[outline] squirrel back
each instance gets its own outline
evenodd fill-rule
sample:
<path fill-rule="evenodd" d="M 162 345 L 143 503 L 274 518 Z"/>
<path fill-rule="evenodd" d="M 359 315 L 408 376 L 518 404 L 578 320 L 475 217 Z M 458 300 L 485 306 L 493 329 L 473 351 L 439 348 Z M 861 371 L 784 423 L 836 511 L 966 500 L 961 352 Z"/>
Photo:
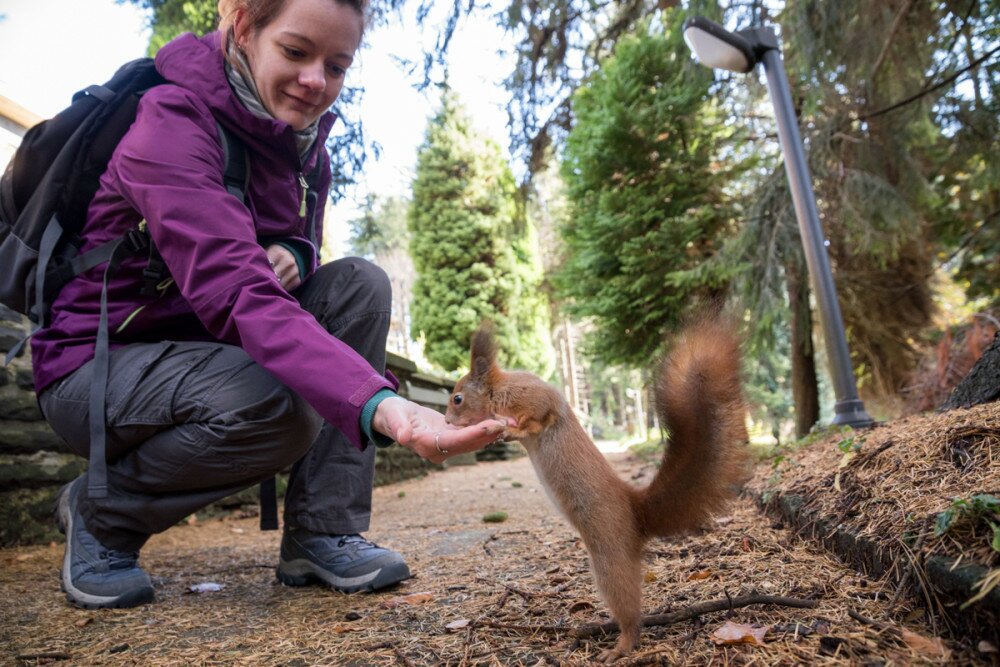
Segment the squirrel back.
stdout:
<path fill-rule="evenodd" d="M 704 317 L 686 328 L 678 337 L 669 356 L 662 364 L 656 382 L 656 407 L 662 426 L 668 430 L 668 442 L 660 468 L 650 485 L 635 496 L 635 512 L 642 532 L 648 536 L 665 536 L 694 529 L 724 509 L 745 473 L 746 458 L 744 444 L 748 438 L 744 422 L 745 410 L 740 383 L 740 344 L 732 324 L 716 317 Z"/>

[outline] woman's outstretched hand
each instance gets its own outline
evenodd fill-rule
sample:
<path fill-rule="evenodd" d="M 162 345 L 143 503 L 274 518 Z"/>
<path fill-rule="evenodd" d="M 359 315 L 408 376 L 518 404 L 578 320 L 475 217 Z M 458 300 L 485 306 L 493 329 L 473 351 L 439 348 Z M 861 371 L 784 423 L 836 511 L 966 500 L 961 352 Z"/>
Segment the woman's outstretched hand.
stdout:
<path fill-rule="evenodd" d="M 452 456 L 481 449 L 502 436 L 506 423 L 494 420 L 485 420 L 479 423 L 461 428 L 447 424 L 443 414 L 400 397 L 391 397 L 378 404 L 372 423 L 373 429 L 392 438 L 425 459 L 437 464 Z"/>

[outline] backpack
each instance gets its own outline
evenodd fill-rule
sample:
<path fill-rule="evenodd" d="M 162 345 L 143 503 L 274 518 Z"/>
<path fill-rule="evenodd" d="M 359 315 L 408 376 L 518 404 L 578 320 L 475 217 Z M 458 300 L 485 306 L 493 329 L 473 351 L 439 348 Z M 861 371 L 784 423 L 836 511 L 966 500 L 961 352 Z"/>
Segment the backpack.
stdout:
<path fill-rule="evenodd" d="M 82 241 L 79 235 L 86 221 L 87 210 L 115 148 L 133 122 L 142 93 L 167 81 L 156 71 L 152 58 L 141 58 L 124 64 L 105 85 L 92 85 L 74 95 L 70 107 L 29 129 L 0 179 L 0 265 L 6 267 L 0 276 L 0 303 L 30 318 L 33 333 L 47 324 L 50 306 L 62 287 L 75 276 L 109 260 L 117 248 L 123 257 L 148 249 L 151 263 L 146 272 L 149 284 L 165 277 L 165 270 L 145 231 L 136 230 L 80 255 Z M 248 181 L 246 149 L 238 138 L 218 124 L 226 159 L 225 186 L 243 201 Z M 31 333 L 6 356 L 8 363 L 19 351 Z"/>

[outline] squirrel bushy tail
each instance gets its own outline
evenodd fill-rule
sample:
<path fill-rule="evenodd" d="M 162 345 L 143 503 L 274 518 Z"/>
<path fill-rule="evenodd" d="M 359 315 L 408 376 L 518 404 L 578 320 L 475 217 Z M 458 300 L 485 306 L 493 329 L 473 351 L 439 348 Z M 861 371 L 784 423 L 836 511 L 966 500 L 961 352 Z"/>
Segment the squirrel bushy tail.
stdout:
<path fill-rule="evenodd" d="M 713 515 L 723 510 L 746 472 L 746 451 L 745 407 L 740 386 L 740 344 L 734 324 L 718 316 L 705 316 L 686 328 L 676 340 L 672 352 L 663 364 L 656 382 L 656 402 L 661 423 L 668 431 L 668 443 L 660 469 L 649 486 L 636 497 L 636 512 L 642 532 L 647 536 L 667 536 L 697 528 Z"/>

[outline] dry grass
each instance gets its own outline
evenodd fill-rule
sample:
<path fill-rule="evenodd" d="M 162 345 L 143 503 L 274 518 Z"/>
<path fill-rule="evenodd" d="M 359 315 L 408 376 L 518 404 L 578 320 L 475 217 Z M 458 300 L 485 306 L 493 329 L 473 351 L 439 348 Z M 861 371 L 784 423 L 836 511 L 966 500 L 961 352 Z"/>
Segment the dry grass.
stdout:
<path fill-rule="evenodd" d="M 62 544 L 0 551 L 0 660 L 3 664 L 144 665 L 586 665 L 615 638 L 574 639 L 569 631 L 590 622 L 607 620 L 589 574 L 585 550 L 547 500 L 526 458 L 447 470 L 427 477 L 376 489 L 371 538 L 404 553 L 416 577 L 391 592 L 349 596 L 314 587 L 295 589 L 275 584 L 273 570 L 280 536 L 256 531 L 255 519 L 220 520 L 177 527 L 151 540 L 141 559 L 157 586 L 157 602 L 139 609 L 92 612 L 69 608 L 57 586 Z M 814 609 L 759 605 L 704 615 L 693 621 L 645 629 L 637 653 L 619 664 L 791 665 L 810 664 L 991 664 L 972 642 L 931 638 L 923 611 L 904 600 L 890 607 L 891 587 L 866 578 L 764 516 L 745 497 L 711 530 L 688 538 L 653 543 L 648 550 L 644 608 L 647 613 L 677 610 L 696 603 L 756 592 L 817 601 Z M 996 431 L 985 439 L 968 429 L 997 428 L 998 409 L 973 411 L 962 424 L 913 419 L 896 428 L 874 430 L 840 480 L 841 493 L 828 492 L 842 455 L 834 445 L 811 448 L 781 471 L 783 488 L 821 489 L 831 512 L 841 512 L 873 533 L 906 529 L 908 516 L 929 517 L 955 494 L 977 490 L 990 479 L 952 472 L 957 445 L 996 474 Z M 764 644 L 718 645 L 712 636 L 726 621 L 767 628 Z M 621 475 L 643 483 L 651 469 L 633 458 L 615 460 Z M 891 493 L 871 493 L 877 468 L 899 472 Z M 916 450 L 909 438 L 929 441 L 940 435 L 935 461 Z M 188 587 L 206 581 L 225 586 L 219 593 L 189 594 Z M 762 463 L 753 483 L 764 490 L 773 470 Z M 425 592 L 421 604 L 389 604 L 398 597 Z M 483 523 L 482 516 L 499 510 L 509 514 L 505 523 Z M 925 548 L 955 549 L 950 540 L 926 540 Z"/>

